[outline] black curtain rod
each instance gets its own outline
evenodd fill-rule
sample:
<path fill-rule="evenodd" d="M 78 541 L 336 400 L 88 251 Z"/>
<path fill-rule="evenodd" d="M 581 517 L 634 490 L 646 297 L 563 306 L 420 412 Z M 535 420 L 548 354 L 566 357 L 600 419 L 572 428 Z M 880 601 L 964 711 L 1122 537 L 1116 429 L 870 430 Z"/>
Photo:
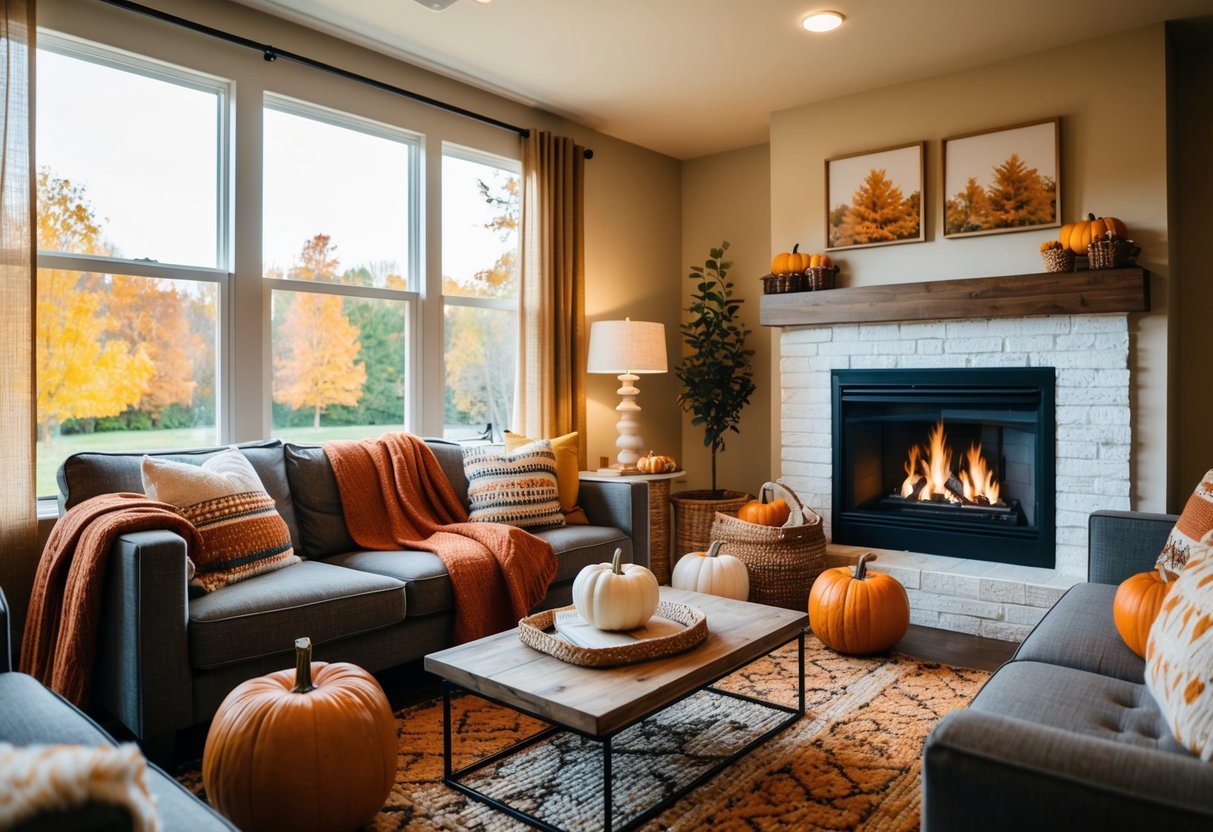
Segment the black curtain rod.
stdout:
<path fill-rule="evenodd" d="M 196 22 L 127 0 L 102 0 L 104 3 L 149 17 L 260 52 L 266 62 L 273 62 L 280 58 L 319 70 L 415 101 L 420 103 L 515 133 L 524 139 L 530 135 L 531 130 L 362 75 L 319 61 Z M 593 150 L 585 149 L 584 158 L 592 158 Z"/>

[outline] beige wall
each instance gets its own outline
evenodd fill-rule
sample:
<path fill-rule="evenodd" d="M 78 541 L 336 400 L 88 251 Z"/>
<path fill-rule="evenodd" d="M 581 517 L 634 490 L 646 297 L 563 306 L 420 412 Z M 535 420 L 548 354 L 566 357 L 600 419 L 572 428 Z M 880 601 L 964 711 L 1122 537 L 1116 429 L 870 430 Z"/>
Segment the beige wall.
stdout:
<path fill-rule="evenodd" d="M 1022 58 L 774 113 L 771 122 L 771 240 L 785 246 L 797 241 L 810 250 L 820 250 L 825 243 L 824 159 L 844 154 L 926 139 L 927 242 L 838 252 L 843 287 L 936 279 L 1041 272 L 1038 243 L 1055 237 L 1057 229 L 956 239 L 942 239 L 940 140 L 946 136 L 1060 115 L 1062 119 L 1062 216 L 1071 220 L 1090 212 L 1123 218 L 1143 250 L 1140 262 L 1152 272 L 1152 312 L 1130 317 L 1131 366 L 1134 382 L 1133 508 L 1162 511 L 1166 502 L 1168 437 L 1167 412 L 1169 262 L 1168 248 L 1165 36 L 1161 24 Z"/>
<path fill-rule="evenodd" d="M 727 278 L 735 284 L 735 296 L 744 300 L 740 316 L 753 331 L 748 344 L 757 351 L 753 361 L 756 392 L 742 414 L 739 434 L 728 434 L 725 451 L 717 456 L 717 481 L 720 488 L 757 493 L 763 482 L 771 477 L 771 408 L 778 400 L 778 391 L 770 385 L 772 357 L 770 331 L 758 325 L 761 276 L 768 273 L 771 255 L 770 196 L 770 146 L 762 145 L 690 160 L 683 163 L 682 200 L 682 261 L 678 275 L 680 304 L 686 308 L 693 285 L 687 277 L 691 265 L 703 265 L 711 248 L 726 240 L 731 244 L 728 254 L 734 265 Z M 710 454 L 703 444 L 703 431 L 690 425 L 690 417 L 684 413 L 680 463 L 687 472 L 686 484 L 675 488 L 699 489 L 710 488 Z"/>

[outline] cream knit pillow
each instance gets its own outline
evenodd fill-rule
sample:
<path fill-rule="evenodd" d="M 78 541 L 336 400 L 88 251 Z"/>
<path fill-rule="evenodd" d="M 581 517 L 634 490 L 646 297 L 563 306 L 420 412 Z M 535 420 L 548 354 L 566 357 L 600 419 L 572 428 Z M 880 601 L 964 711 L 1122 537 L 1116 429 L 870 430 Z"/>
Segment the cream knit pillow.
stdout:
<path fill-rule="evenodd" d="M 1213 531 L 1191 546 L 1187 566 L 1173 584 L 1151 629 L 1146 651 L 1146 684 L 1156 700 L 1177 741 L 1205 761 L 1213 760 Z"/>
<path fill-rule="evenodd" d="M 1156 564 L 1172 572 L 1178 573 L 1194 556 L 1193 548 L 1197 542 L 1213 529 L 1213 468 L 1204 476 L 1190 497 L 1163 547 Z"/>

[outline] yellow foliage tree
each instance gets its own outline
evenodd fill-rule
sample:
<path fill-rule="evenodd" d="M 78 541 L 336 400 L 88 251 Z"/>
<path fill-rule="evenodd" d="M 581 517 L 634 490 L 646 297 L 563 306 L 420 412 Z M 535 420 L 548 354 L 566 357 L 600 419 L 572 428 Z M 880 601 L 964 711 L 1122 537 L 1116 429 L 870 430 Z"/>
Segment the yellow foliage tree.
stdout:
<path fill-rule="evenodd" d="M 155 368 L 145 346 L 110 335 L 111 325 L 103 307 L 103 278 L 72 271 L 39 269 L 37 282 L 35 335 L 36 339 L 37 416 L 41 438 L 49 446 L 56 425 L 67 419 L 98 418 L 116 415 L 135 403 L 146 393 Z M 41 169 L 37 178 L 39 248 L 85 254 L 106 254 L 99 225 L 81 187 Z"/>
<path fill-rule="evenodd" d="M 990 206 L 985 189 L 980 185 L 975 177 L 970 177 L 967 181 L 965 188 L 948 200 L 945 209 L 945 225 L 948 233 L 961 233 L 981 230 L 987 227 L 990 211 Z"/>
<path fill-rule="evenodd" d="M 1029 168 L 1017 154 L 1013 153 L 1006 161 L 994 169 L 994 179 L 987 191 L 989 218 L 989 227 L 1000 228 L 1026 226 L 1051 223 L 1055 218 L 1055 204 L 1052 181 L 1041 176 L 1037 168 Z"/>
<path fill-rule="evenodd" d="M 853 196 L 851 203 L 847 209 L 840 227 L 840 244 L 845 245 L 893 241 L 917 236 L 920 228 L 916 194 L 907 198 L 888 176 L 884 169 L 872 168 Z"/>
<path fill-rule="evenodd" d="M 360 333 L 343 312 L 343 298 L 335 295 L 299 292 L 293 293 L 281 327 L 281 349 L 274 361 L 274 400 L 290 408 L 313 408 L 313 426 L 319 428 L 322 411 L 330 405 L 358 405 L 367 376 L 365 365 L 356 361 L 361 351 Z M 305 244 L 299 262 L 292 270 L 291 276 L 303 280 L 332 280 L 337 274 L 338 263 L 328 235 L 317 235 Z"/>
<path fill-rule="evenodd" d="M 196 359 L 206 353 L 204 341 L 191 329 L 184 303 L 176 286 L 170 282 L 136 276 L 114 276 L 109 296 L 110 324 L 112 336 L 125 334 L 143 347 L 155 366 L 155 372 L 146 392 L 136 406 L 148 413 L 154 426 L 166 408 L 174 404 L 188 405 L 192 403 L 196 384 L 194 377 Z"/>

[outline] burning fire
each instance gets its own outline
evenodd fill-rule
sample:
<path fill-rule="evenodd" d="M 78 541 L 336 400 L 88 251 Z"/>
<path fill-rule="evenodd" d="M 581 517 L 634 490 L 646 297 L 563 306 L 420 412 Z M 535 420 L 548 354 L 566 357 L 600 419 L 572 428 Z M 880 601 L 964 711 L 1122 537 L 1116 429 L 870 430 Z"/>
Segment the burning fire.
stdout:
<path fill-rule="evenodd" d="M 952 472 L 952 451 L 948 444 L 942 421 L 931 431 L 928 446 L 911 445 L 904 468 L 907 475 L 900 488 L 900 493 L 905 499 L 975 505 L 994 505 L 999 503 L 1000 488 L 993 471 L 982 456 L 980 443 L 973 443 L 966 454 L 967 468 L 961 467 L 958 479 Z"/>

